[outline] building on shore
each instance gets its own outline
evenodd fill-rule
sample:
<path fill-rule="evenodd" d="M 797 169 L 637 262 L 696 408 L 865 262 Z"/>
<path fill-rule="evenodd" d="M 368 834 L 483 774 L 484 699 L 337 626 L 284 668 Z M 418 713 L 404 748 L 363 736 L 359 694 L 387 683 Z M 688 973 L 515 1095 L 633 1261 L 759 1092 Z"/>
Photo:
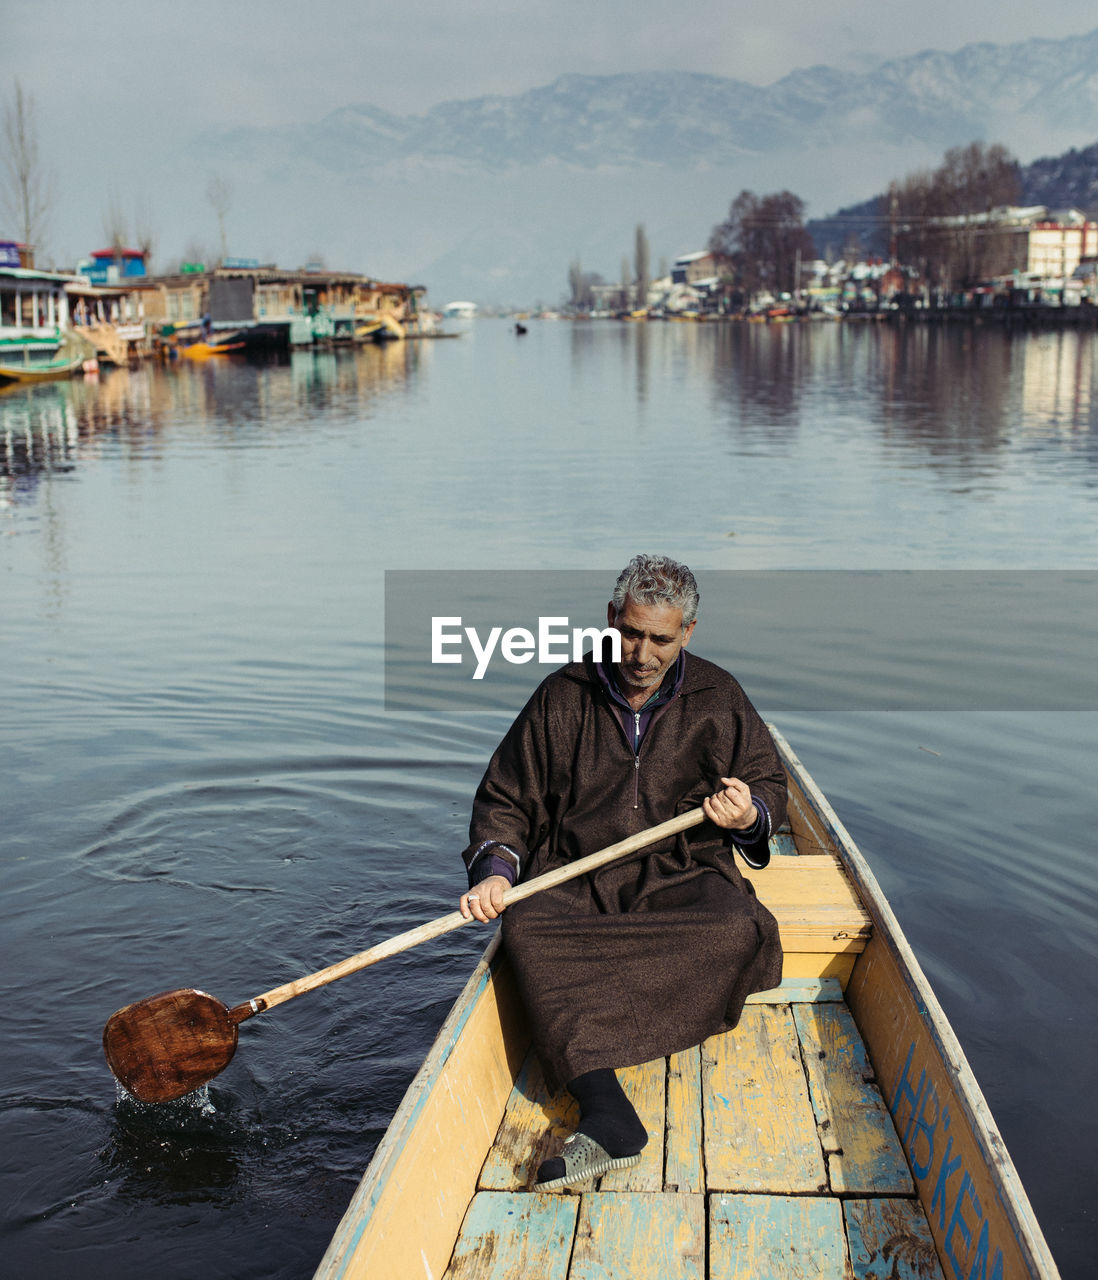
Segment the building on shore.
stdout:
<path fill-rule="evenodd" d="M 93 367 L 96 354 L 94 346 L 72 329 L 68 288 L 78 279 L 69 273 L 39 270 L 19 265 L 0 265 L 0 383 L 33 382 L 67 376 L 81 367 Z M 24 248 L 3 241 L 2 248 Z M 6 255 L 9 261 L 17 255 L 9 251 Z"/>
<path fill-rule="evenodd" d="M 314 269 L 290 270 L 239 259 L 230 259 L 210 271 L 194 270 L 149 278 L 146 285 L 145 316 L 151 324 L 159 326 L 166 338 L 173 337 L 176 330 L 202 325 L 211 333 L 237 332 L 250 347 L 286 348 L 329 342 L 346 342 L 402 337 L 417 325 L 424 289 L 418 286 L 380 282 L 361 274 Z"/>
<path fill-rule="evenodd" d="M 34 246 L 17 241 L 0 239 L 0 267 L 11 267 L 29 269 L 34 269 L 35 263 L 35 253 Z"/>
<path fill-rule="evenodd" d="M 707 250 L 701 250 L 682 255 L 675 260 L 671 267 L 670 276 L 672 285 L 683 285 L 708 287 L 719 275 L 718 263 L 713 254 Z"/>
<path fill-rule="evenodd" d="M 927 225 L 929 232 L 954 251 L 953 260 L 965 266 L 964 279 L 956 283 L 968 289 L 978 284 L 1039 290 L 1046 294 L 1061 293 L 1079 268 L 1093 262 L 1098 254 L 1098 224 L 1078 209 L 1051 210 L 1044 206 L 1001 207 L 981 212 L 931 219 Z"/>
<path fill-rule="evenodd" d="M 120 366 L 154 351 L 150 329 L 145 314 L 145 291 L 126 284 L 98 285 L 75 279 L 65 285 L 72 328 L 93 344 L 100 359 Z"/>
<path fill-rule="evenodd" d="M 1098 223 L 1090 220 L 1079 210 L 1071 209 L 1055 213 L 1046 213 L 1029 226 L 1024 245 L 1025 266 L 1018 264 L 1016 268 L 1039 278 L 1066 278 L 1072 276 L 1081 265 L 1087 262 L 1093 263 L 1098 255 Z"/>
<path fill-rule="evenodd" d="M 14 340 L 22 335 L 40 338 L 57 336 L 70 325 L 69 300 L 65 287 L 75 279 L 68 273 L 42 271 L 20 266 L 0 265 L 0 341 Z"/>
<path fill-rule="evenodd" d="M 250 260 L 228 259 L 208 272 L 202 264 L 184 264 L 178 273 L 149 276 L 145 252 L 118 246 L 96 251 L 81 262 L 76 272 L 44 272 L 33 269 L 33 247 L 0 239 L 0 346 L 39 355 L 67 335 L 89 356 L 120 364 L 154 352 L 233 338 L 233 349 L 279 349 L 325 343 L 382 341 L 429 333 L 434 317 L 423 308 L 425 287 L 379 281 L 359 273 L 331 271 L 318 267 L 290 271 Z"/>
<path fill-rule="evenodd" d="M 143 279 L 147 276 L 147 254 L 144 250 L 116 246 L 94 252 L 77 264 L 77 272 L 86 277 L 90 284 L 100 286 L 117 286 L 125 282 Z"/>

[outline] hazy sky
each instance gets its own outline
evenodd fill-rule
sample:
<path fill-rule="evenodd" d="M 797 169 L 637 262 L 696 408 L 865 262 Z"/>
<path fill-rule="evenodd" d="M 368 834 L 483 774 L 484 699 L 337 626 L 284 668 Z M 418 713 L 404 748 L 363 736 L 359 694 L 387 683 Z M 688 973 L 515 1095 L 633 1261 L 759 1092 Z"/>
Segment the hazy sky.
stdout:
<path fill-rule="evenodd" d="M 1059 38 L 1092 30 L 1098 23 L 1094 0 L 1044 0 L 1040 6 L 991 0 L 687 0 L 673 5 L 664 0 L 380 0 L 74 0 L 5 0 L 0 9 L 0 63 L 5 89 L 16 74 L 37 97 L 45 133 L 85 138 L 87 146 L 125 145 L 127 129 L 182 122 L 271 123 L 314 118 L 347 103 L 368 102 L 412 113 L 446 99 L 522 91 L 569 72 L 606 73 L 647 69 L 689 69 L 767 84 L 794 69 L 820 62 L 847 67 L 931 48 L 950 50 L 982 39 L 1005 43 L 1041 36 Z"/>
<path fill-rule="evenodd" d="M 10 103 L 15 77 L 33 95 L 42 162 L 53 178 L 55 200 L 37 240 L 55 263 L 74 261 L 103 236 L 109 209 L 152 211 L 162 254 L 181 253 L 190 229 L 209 221 L 198 159 L 181 168 L 183 150 L 204 128 L 309 122 L 348 104 L 370 104 L 413 115 L 445 100 L 523 92 L 571 72 L 601 74 L 658 69 L 700 71 L 766 85 L 799 68 L 821 63 L 849 69 L 929 49 L 952 51 L 979 40 L 1005 43 L 1086 33 L 1098 26 L 1094 0 L 1045 0 L 1042 6 L 991 0 L 748 0 L 527 0 L 70 0 L 0 0 L 0 102 Z M 264 236 L 277 219 L 293 227 L 248 250 L 294 256 L 335 235 L 311 194 L 287 193 L 281 208 L 264 205 Z M 397 270 L 420 261 L 417 248 L 393 246 Z M 851 184 L 843 198 L 861 199 L 875 189 L 870 180 Z M 235 211 L 241 240 L 247 215 L 241 191 Z M 334 253 L 357 263 L 354 250 L 337 242 Z"/>

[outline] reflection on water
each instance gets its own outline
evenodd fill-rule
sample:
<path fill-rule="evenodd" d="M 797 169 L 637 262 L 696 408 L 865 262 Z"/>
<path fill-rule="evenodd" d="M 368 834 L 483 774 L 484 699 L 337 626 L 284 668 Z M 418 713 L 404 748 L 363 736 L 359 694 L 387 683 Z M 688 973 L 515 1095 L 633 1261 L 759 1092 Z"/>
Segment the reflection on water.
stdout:
<path fill-rule="evenodd" d="M 271 429 L 301 430 L 313 416 L 338 413 L 369 416 L 373 402 L 407 383 L 423 359 L 414 343 L 377 345 L 361 351 L 327 351 L 294 353 L 282 363 L 259 364 L 236 361 L 183 362 L 170 368 L 152 364 L 28 388 L 13 387 L 0 394 L 0 500 L 21 501 L 35 492 L 38 475 L 65 472 L 113 447 L 129 460 L 158 455 L 162 433 L 194 426 L 217 442 L 246 442 L 249 430 L 262 424 L 267 445 Z"/>
<path fill-rule="evenodd" d="M 769 445 L 818 425 L 821 416 L 872 432 L 888 444 L 915 447 L 924 461 L 975 464 L 1016 446 L 1051 441 L 1095 455 L 1097 345 L 1093 335 L 1072 329 L 1059 333 L 1021 334 L 968 326 L 825 322 L 794 325 L 570 325 L 572 375 L 578 384 L 597 382 L 604 398 L 608 364 L 619 364 L 621 394 L 642 404 L 650 400 L 650 379 L 711 388 L 712 401 L 738 435 L 749 440 L 765 432 Z M 433 354 L 422 344 L 370 346 L 362 350 L 302 352 L 279 364 L 207 363 L 108 371 L 100 377 L 27 389 L 11 388 L 0 397 L 0 500 L 20 501 L 35 491 L 37 474 L 66 472 L 112 445 L 131 458 L 156 454 L 161 433 L 190 424 L 220 441 L 246 442 L 249 431 L 262 424 L 266 445 L 273 430 L 307 430 L 313 417 L 370 416 L 378 400 L 408 386 Z"/>
<path fill-rule="evenodd" d="M 70 472 L 77 463 L 79 444 L 78 414 L 66 388 L 53 385 L 9 391 L 0 400 L 0 505 L 29 499 L 36 490 L 41 474 Z"/>
<path fill-rule="evenodd" d="M 1022 352 L 1022 408 L 1027 430 L 1037 433 L 1054 432 L 1067 438 L 1069 443 L 1078 443 L 1080 434 L 1095 425 L 1095 376 L 1096 370 L 1095 341 L 1078 332 L 1042 335 L 1024 346 Z"/>
<path fill-rule="evenodd" d="M 973 457 L 1006 449 L 1018 434 L 1091 433 L 1098 423 L 1098 407 L 1094 395 L 1098 348 L 1093 334 L 1072 329 L 1057 333 L 1021 334 L 998 329 L 937 324 L 825 323 L 772 326 L 740 324 L 619 327 L 609 338 L 585 325 L 573 325 L 571 347 L 575 376 L 605 377 L 605 360 L 616 359 L 640 402 L 646 399 L 650 375 L 686 377 L 712 385 L 716 402 L 739 431 L 793 431 L 799 426 L 817 426 L 815 415 L 826 401 L 830 416 L 849 414 L 861 429 L 871 424 L 885 438 L 918 446 L 925 456 Z"/>

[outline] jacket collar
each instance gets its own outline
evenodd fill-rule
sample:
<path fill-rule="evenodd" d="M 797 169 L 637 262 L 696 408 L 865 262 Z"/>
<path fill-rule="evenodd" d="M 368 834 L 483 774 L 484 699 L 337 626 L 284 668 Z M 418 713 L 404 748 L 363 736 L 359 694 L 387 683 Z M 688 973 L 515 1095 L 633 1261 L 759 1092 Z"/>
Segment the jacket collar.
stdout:
<path fill-rule="evenodd" d="M 716 683 L 714 673 L 717 669 L 709 662 L 693 654 L 687 649 L 682 649 L 677 665 L 681 665 L 681 675 L 677 680 L 676 695 L 683 696 L 713 687 Z M 604 683 L 597 670 L 600 664 L 596 662 L 592 653 L 586 653 L 581 662 L 567 664 L 562 673 L 576 680 L 593 685 L 596 689 L 604 687 Z"/>
<path fill-rule="evenodd" d="M 681 650 L 676 661 L 665 675 L 659 687 L 649 698 L 640 710 L 650 711 L 671 701 L 681 690 L 685 668 L 686 650 Z M 619 685 L 616 671 L 610 663 L 597 662 L 592 665 L 601 685 L 611 700 L 624 707 L 631 712 L 633 711 Z"/>

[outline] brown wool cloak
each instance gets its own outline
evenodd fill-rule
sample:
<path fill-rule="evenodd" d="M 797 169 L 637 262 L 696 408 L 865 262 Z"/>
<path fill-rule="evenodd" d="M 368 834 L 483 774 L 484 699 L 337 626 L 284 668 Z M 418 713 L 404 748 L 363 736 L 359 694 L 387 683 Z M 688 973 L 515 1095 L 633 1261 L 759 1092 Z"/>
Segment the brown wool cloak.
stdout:
<path fill-rule="evenodd" d="M 680 1051 L 737 1024 L 746 995 L 781 983 L 782 954 L 776 921 L 735 866 L 728 833 L 708 823 L 506 909 L 502 933 L 533 1028 L 534 1043 L 552 1089 L 593 1068 L 629 1066 Z M 483 841 L 502 841 L 520 856 L 524 881 L 700 805 L 730 775 L 744 780 L 769 811 L 774 831 L 785 820 L 786 777 L 770 734 L 736 680 L 721 668 L 686 651 L 680 691 L 653 718 L 636 757 L 589 658 L 557 670 L 540 685 L 495 752 L 474 799 L 467 866 Z M 765 844 L 748 851 L 755 862 L 768 859 Z"/>

